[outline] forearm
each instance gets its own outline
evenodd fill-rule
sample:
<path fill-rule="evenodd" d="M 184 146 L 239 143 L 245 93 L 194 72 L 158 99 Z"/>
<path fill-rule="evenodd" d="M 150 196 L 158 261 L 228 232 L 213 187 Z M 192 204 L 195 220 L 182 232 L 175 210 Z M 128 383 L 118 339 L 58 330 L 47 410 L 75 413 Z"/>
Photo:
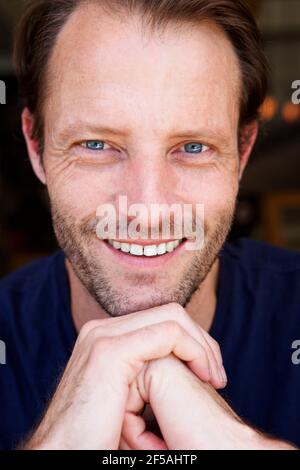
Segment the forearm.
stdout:
<path fill-rule="evenodd" d="M 206 399 L 207 406 L 206 409 L 207 413 L 206 418 L 209 423 L 209 413 L 218 414 L 217 409 L 218 407 L 221 412 L 220 417 L 221 419 L 220 426 L 222 429 L 222 433 L 228 438 L 220 445 L 228 449 L 231 445 L 233 450 L 298 450 L 292 443 L 277 439 L 256 429 L 242 420 L 230 407 L 226 401 L 208 384 L 201 383 L 201 388 L 203 395 L 202 400 Z"/>
<path fill-rule="evenodd" d="M 283 440 L 279 440 L 263 433 L 252 428 L 244 424 L 244 434 L 243 432 L 244 445 L 243 449 L 246 450 L 297 450 L 297 448 L 292 444 Z"/>
<path fill-rule="evenodd" d="M 151 405 L 169 449 L 220 450 L 297 450 L 292 444 L 273 438 L 255 429 L 245 422 L 235 413 L 224 399 L 210 385 L 199 380 L 184 364 L 173 357 L 153 361 L 148 367 L 145 377 L 145 382 L 150 384 L 148 388 Z M 176 422 L 181 423 L 178 428 Z"/>

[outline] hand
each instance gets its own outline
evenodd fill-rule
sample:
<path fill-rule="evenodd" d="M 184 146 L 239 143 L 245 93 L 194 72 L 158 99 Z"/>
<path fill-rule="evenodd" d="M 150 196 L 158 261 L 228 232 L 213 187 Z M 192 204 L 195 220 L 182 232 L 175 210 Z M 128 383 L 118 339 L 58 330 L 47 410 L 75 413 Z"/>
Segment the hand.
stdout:
<path fill-rule="evenodd" d="M 202 382 L 179 360 L 173 354 L 166 358 L 155 360 L 144 366 L 136 381 L 131 385 L 123 427 L 120 445 L 120 450 L 161 450 L 165 449 L 176 450 L 213 450 L 229 449 L 236 450 L 257 449 L 294 449 L 291 445 L 271 439 L 252 429 L 240 420 L 227 404 L 211 386 Z M 146 402 L 150 403 L 163 436 L 163 440 L 146 430 L 146 424 L 144 418 L 138 414 Z"/>
<path fill-rule="evenodd" d="M 33 449 L 118 449 L 130 386 L 135 380 L 147 362 L 173 354 L 187 363 L 191 370 L 204 381 L 209 381 L 214 387 L 220 387 L 225 385 L 220 352 L 216 342 L 195 323 L 191 319 L 182 307 L 176 304 L 170 304 L 121 317 L 89 322 L 82 328 L 70 359 L 57 390 L 39 427 L 24 448 Z"/>

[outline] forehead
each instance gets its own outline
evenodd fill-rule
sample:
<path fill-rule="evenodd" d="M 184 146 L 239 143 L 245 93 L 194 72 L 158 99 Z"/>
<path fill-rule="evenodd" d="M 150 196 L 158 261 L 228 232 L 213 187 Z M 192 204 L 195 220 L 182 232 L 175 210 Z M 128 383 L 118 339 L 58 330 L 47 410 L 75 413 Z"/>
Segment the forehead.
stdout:
<path fill-rule="evenodd" d="M 193 27 L 187 24 L 179 26 L 171 25 L 162 31 L 144 32 L 138 16 L 124 16 L 124 21 L 103 12 L 99 6 L 91 4 L 80 8 L 73 13 L 59 35 L 50 60 L 48 77 L 50 110 L 58 127 L 70 120 L 76 115 L 85 116 L 92 120 L 98 118 L 100 112 L 107 124 L 118 125 L 126 119 L 127 126 L 134 125 L 144 118 L 149 123 L 156 122 L 161 130 L 166 126 L 176 127 L 183 120 L 202 119 L 202 124 L 213 126 L 219 124 L 232 127 L 238 118 L 240 89 L 241 85 L 239 64 L 232 46 L 225 34 L 215 25 L 205 22 Z"/>

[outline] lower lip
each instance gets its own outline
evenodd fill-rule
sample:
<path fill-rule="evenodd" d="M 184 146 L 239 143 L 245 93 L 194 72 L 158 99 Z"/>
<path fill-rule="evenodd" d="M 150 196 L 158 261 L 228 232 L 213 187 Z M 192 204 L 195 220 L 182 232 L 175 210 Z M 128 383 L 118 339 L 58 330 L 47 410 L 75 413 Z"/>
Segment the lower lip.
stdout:
<path fill-rule="evenodd" d="M 120 250 L 116 249 L 112 246 L 106 241 L 101 240 L 101 243 L 115 256 L 118 261 L 127 265 L 143 268 L 148 268 L 152 269 L 156 268 L 160 268 L 172 260 L 176 255 L 181 253 L 185 248 L 186 240 L 178 245 L 172 252 L 157 256 L 150 257 L 144 256 L 138 256 L 132 255 L 125 253 Z"/>

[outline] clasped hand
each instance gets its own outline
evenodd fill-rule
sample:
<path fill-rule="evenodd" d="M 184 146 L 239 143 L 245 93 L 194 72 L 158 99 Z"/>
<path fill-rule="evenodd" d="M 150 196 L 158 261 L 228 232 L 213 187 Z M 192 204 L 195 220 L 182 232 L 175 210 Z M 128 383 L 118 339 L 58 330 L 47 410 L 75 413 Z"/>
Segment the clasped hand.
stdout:
<path fill-rule="evenodd" d="M 69 362 L 41 423 L 25 445 L 24 449 L 94 449 L 98 450 L 129 449 L 197 449 L 242 448 L 245 442 L 254 432 L 242 423 L 214 389 L 222 388 L 227 384 L 219 346 L 215 340 L 194 321 L 180 305 L 173 303 L 121 317 L 90 321 L 84 325 L 79 335 Z M 146 403 L 150 404 L 160 428 L 163 438 L 147 430 L 141 411 Z"/>

